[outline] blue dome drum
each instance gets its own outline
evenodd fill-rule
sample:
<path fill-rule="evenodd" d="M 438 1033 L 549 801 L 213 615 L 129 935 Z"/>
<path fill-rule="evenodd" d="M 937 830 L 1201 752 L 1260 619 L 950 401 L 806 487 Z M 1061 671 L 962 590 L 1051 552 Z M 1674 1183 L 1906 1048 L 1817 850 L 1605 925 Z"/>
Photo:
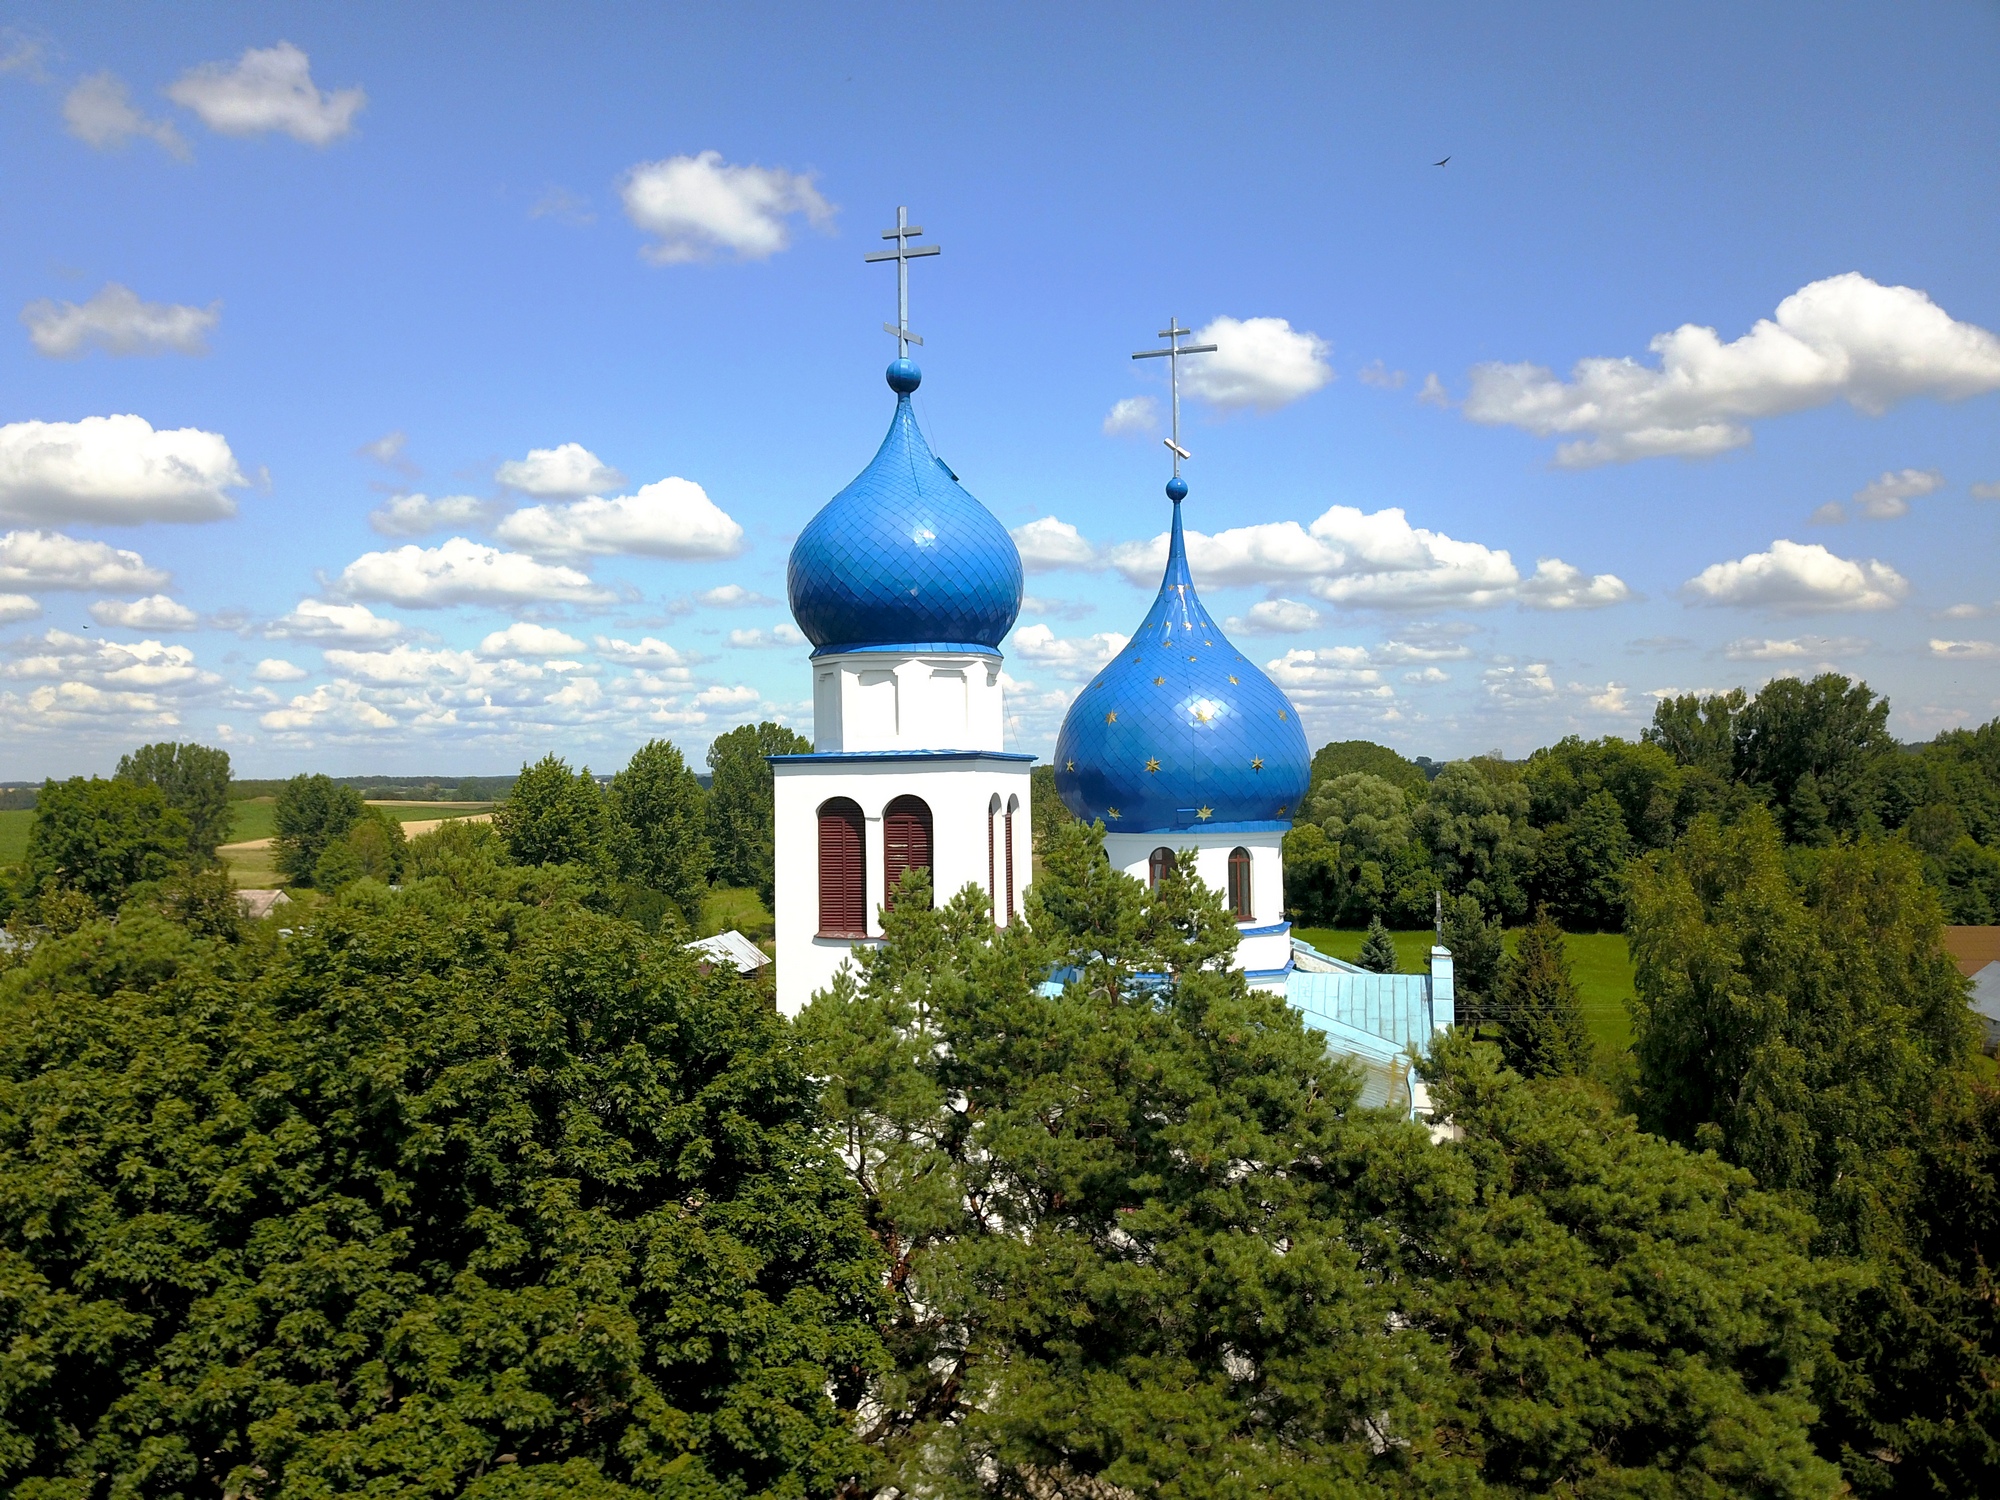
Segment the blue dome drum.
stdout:
<path fill-rule="evenodd" d="M 1227 640 L 1199 599 L 1188 568 L 1180 508 L 1187 484 L 1177 474 L 1167 487 L 1174 504 L 1169 555 L 1158 597 L 1130 641 L 1072 704 L 1058 737 L 1054 758 L 1056 787 L 1066 806 L 1082 820 L 1101 820 L 1111 832 L 1278 831 L 1288 826 L 1309 786 L 1310 753 L 1296 710 L 1278 687 Z"/>
<path fill-rule="evenodd" d="M 958 483 L 956 476 L 932 453 L 915 420 L 909 397 L 922 378 L 915 362 L 899 357 L 886 372 L 898 403 L 888 432 L 871 464 L 808 522 L 789 555 L 788 594 L 793 616 L 819 656 L 858 651 L 995 652 L 1017 617 L 1024 591 L 1019 551 L 1003 525 Z"/>

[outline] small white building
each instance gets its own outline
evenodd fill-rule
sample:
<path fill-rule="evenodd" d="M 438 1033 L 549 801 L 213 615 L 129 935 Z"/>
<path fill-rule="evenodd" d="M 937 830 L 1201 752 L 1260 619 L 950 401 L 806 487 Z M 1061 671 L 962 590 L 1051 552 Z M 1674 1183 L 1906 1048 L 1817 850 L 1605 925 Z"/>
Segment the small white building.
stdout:
<path fill-rule="evenodd" d="M 891 427 L 872 463 L 806 525 L 789 556 L 788 593 L 793 616 L 812 646 L 813 752 L 774 758 L 777 1005 L 795 1016 L 863 944 L 881 938 L 881 915 L 906 869 L 927 868 L 939 902 L 972 885 L 986 895 L 997 925 L 1017 918 L 1031 871 L 1029 771 L 1034 756 L 1005 752 L 1000 645 L 1019 612 L 1024 577 L 1011 536 L 927 447 L 909 402 L 922 377 L 913 362 L 900 357 L 887 370 L 897 403 Z"/>

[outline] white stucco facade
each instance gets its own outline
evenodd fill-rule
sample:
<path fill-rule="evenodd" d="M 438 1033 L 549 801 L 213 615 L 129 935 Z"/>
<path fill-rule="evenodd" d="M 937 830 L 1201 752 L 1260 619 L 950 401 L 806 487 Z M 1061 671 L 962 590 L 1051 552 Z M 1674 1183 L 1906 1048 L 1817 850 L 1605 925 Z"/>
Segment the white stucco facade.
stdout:
<path fill-rule="evenodd" d="M 1237 922 L 1240 939 L 1235 961 L 1255 986 L 1282 993 L 1291 963 L 1291 926 L 1283 910 L 1282 831 L 1235 832 L 1185 830 L 1148 833 L 1106 832 L 1105 849 L 1111 865 L 1145 884 L 1153 850 L 1164 847 L 1174 850 L 1177 860 L 1184 850 L 1196 850 L 1195 871 L 1209 888 L 1227 895 L 1229 856 L 1236 848 L 1246 849 L 1251 858 L 1251 915 Z"/>
<path fill-rule="evenodd" d="M 940 903 L 970 884 L 988 896 L 998 925 L 1021 913 L 1033 859 L 1029 775 L 1034 756 L 1005 752 L 999 653 L 854 652 L 813 658 L 814 753 L 774 758 L 776 999 L 781 1013 L 793 1016 L 833 980 L 855 949 L 878 939 L 887 887 L 883 812 L 899 796 L 921 797 L 931 816 L 931 883 Z M 865 937 L 821 933 L 819 814 L 835 798 L 849 799 L 862 810 Z"/>

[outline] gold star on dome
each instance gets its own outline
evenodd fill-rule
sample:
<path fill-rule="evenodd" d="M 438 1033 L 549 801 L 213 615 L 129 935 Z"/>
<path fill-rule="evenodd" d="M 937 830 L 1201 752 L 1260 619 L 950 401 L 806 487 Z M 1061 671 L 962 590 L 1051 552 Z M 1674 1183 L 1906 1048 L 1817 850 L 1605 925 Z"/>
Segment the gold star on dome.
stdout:
<path fill-rule="evenodd" d="M 1113 821 L 1119 820 L 1121 816 L 1119 808 L 1109 806 L 1106 810 L 1108 818 Z"/>
<path fill-rule="evenodd" d="M 1156 676 L 1154 680 L 1154 685 L 1164 685 L 1166 679 L 1162 676 Z"/>
<path fill-rule="evenodd" d="M 1189 662 L 1194 662 L 1198 659 L 1193 654 L 1188 657 Z"/>
<path fill-rule="evenodd" d="M 1213 814 L 1213 809 L 1209 807 L 1205 806 L 1197 809 L 1197 817 L 1201 820 L 1206 821 L 1212 818 Z"/>
<path fill-rule="evenodd" d="M 1212 646 L 1214 641 L 1205 639 L 1203 644 L 1206 646 Z"/>
<path fill-rule="evenodd" d="M 1157 757 L 1147 759 L 1145 767 L 1149 773 L 1157 773 L 1160 767 L 1160 762 Z"/>
<path fill-rule="evenodd" d="M 1277 816 L 1282 817 L 1286 815 L 1288 811 L 1288 806 L 1282 804 L 1277 810 Z"/>
<path fill-rule="evenodd" d="M 1278 711 L 1278 717 L 1282 720 L 1286 720 L 1288 717 L 1288 712 L 1282 709 Z"/>
<path fill-rule="evenodd" d="M 1233 685 L 1239 685 L 1239 678 L 1233 674 L 1228 677 L 1228 681 Z"/>
<path fill-rule="evenodd" d="M 1070 773 L 1074 773 L 1075 769 L 1075 763 L 1073 759 L 1066 761 L 1066 772 Z"/>
<path fill-rule="evenodd" d="M 1105 723 L 1115 723 L 1117 719 L 1117 712 L 1114 710 L 1106 713 L 1105 718 Z"/>
<path fill-rule="evenodd" d="M 1251 768 L 1257 771 L 1261 771 L 1264 763 L 1262 757 L 1254 757 L 1251 762 Z"/>

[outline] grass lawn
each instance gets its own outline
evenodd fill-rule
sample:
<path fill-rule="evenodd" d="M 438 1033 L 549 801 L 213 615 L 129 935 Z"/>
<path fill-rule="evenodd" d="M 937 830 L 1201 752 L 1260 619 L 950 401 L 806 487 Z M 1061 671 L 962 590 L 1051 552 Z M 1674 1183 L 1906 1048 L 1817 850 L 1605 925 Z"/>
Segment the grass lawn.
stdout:
<path fill-rule="evenodd" d="M 1566 934 L 1566 946 L 1587 1023 L 1601 1051 L 1620 1053 L 1630 1046 L 1630 1020 L 1624 1002 L 1635 994 L 1632 967 L 1624 936 L 1619 933 L 1589 934 Z M 1357 959 L 1366 931 L 1297 928 L 1294 934 L 1324 953 L 1351 962 Z M 1434 934 L 1428 929 L 1393 932 L 1400 972 L 1424 972 Z M 1519 932 L 1510 930 L 1505 937 L 1510 951 L 1514 948 Z"/>
<path fill-rule="evenodd" d="M 15 865 L 24 860 L 29 829 L 36 814 L 30 809 L 0 811 L 0 867 Z"/>
<path fill-rule="evenodd" d="M 768 952 L 773 950 L 775 931 L 774 917 L 763 905 L 755 891 L 747 888 L 711 887 L 704 899 L 698 936 L 709 936 L 731 929 L 738 930 Z"/>

